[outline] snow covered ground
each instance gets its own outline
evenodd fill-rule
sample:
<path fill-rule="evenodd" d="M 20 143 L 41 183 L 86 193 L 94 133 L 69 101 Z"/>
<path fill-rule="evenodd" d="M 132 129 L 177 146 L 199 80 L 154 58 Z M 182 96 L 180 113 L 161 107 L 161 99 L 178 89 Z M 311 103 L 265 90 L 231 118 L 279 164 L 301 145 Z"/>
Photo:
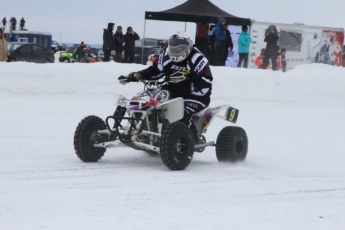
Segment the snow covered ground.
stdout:
<path fill-rule="evenodd" d="M 127 229 L 139 229 L 256 230 L 260 229 L 269 230 L 345 230 L 345 69 L 319 64 L 302 65 L 286 73 L 261 70 L 211 67 L 214 77 L 214 83 L 211 106 L 229 104 L 240 110 L 237 124 L 246 130 L 249 140 L 249 151 L 246 161 L 240 164 L 218 164 L 213 147 L 206 148 L 205 152 L 195 154 L 192 162 L 186 170 L 177 172 L 167 170 L 159 156 L 150 156 L 143 152 L 127 148 L 109 149 L 98 163 L 82 163 L 75 154 L 73 147 L 73 135 L 78 122 L 87 115 L 96 115 L 102 118 L 112 114 L 115 107 L 112 103 L 113 97 L 119 94 L 129 97 L 142 90 L 143 84 L 133 83 L 123 86 L 116 81 L 119 75 L 142 69 L 143 65 L 121 64 L 111 62 L 94 64 L 64 63 L 44 64 L 22 63 L 0 63 L 0 157 L 0 229 L 8 230 L 37 229 Z M 218 119 L 211 126 L 206 134 L 208 140 L 215 140 L 222 127 L 231 124 Z"/>

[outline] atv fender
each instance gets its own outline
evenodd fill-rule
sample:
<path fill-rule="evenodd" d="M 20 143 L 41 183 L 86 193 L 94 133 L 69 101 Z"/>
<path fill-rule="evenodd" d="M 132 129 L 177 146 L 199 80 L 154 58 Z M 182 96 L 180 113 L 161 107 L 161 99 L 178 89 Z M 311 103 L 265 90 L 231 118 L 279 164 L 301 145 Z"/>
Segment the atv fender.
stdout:
<path fill-rule="evenodd" d="M 184 114 L 184 102 L 183 98 L 179 97 L 180 98 L 175 98 L 173 99 L 158 105 L 157 108 L 158 109 L 162 109 L 162 110 L 164 113 L 164 117 L 171 123 L 172 123 L 179 120 L 183 118 Z"/>

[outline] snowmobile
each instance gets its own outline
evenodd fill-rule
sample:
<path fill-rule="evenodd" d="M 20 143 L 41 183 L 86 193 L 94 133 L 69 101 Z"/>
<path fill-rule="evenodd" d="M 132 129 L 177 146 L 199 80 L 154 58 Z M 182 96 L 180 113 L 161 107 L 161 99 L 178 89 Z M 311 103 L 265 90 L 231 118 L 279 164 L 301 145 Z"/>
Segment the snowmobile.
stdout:
<path fill-rule="evenodd" d="M 83 49 L 83 50 L 85 54 L 85 56 L 81 58 L 80 63 L 89 63 L 102 62 L 101 58 L 97 56 L 99 55 L 97 53 L 94 49 L 87 47 Z"/>
<path fill-rule="evenodd" d="M 204 135 L 215 117 L 225 120 L 229 122 L 236 123 L 239 114 L 239 110 L 229 105 L 222 105 L 214 107 L 208 107 L 192 116 L 192 120 L 198 133 L 193 132 L 186 124 L 180 121 L 184 115 L 184 102 L 183 98 L 171 98 L 170 92 L 162 87 L 163 85 L 171 82 L 176 83 L 186 78 L 186 73 L 182 72 L 176 72 L 167 79 L 163 81 L 155 80 L 141 80 L 144 84 L 144 90 L 140 92 L 130 99 L 128 99 L 121 95 L 117 99 L 117 106 L 115 112 L 104 120 L 94 115 L 86 117 L 80 121 L 75 131 L 74 138 L 74 147 L 76 155 L 84 162 L 96 162 L 101 159 L 108 148 L 125 147 L 130 147 L 134 149 L 159 154 L 165 166 L 171 170 L 184 170 L 191 162 L 194 152 L 203 152 L 205 148 L 211 146 L 215 147 L 216 156 L 219 162 L 225 162 L 229 163 L 234 162 L 244 161 L 247 155 L 248 149 L 248 140 L 246 132 L 243 128 L 235 126 L 226 126 L 219 133 L 216 140 L 207 142 Z M 219 114 L 221 110 L 225 111 L 224 115 Z"/>

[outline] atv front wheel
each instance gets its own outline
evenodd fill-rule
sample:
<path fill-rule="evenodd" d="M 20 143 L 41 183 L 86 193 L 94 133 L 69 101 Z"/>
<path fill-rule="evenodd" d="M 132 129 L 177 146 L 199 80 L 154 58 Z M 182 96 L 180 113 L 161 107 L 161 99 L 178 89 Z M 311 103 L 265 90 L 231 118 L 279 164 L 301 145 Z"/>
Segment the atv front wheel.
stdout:
<path fill-rule="evenodd" d="M 102 158 L 107 148 L 95 147 L 93 146 L 95 143 L 103 141 L 104 137 L 97 133 L 98 130 L 103 130 L 107 128 L 104 122 L 101 118 L 94 116 L 88 116 L 81 121 L 78 125 L 75 132 L 74 137 L 74 148 L 77 155 L 82 161 L 87 162 L 96 162 Z"/>
<path fill-rule="evenodd" d="M 187 126 L 187 125 L 181 122 L 176 122 L 165 126 L 165 127 L 160 138 L 160 154 L 163 162 L 169 169 L 174 170 L 184 170 L 190 163 L 192 159 L 194 152 L 194 141 L 192 132 Z"/>
<path fill-rule="evenodd" d="M 216 155 L 219 162 L 231 162 L 244 161 L 247 155 L 248 149 L 248 139 L 245 130 L 240 127 L 227 126 L 223 128 L 218 135 L 216 142 Z"/>

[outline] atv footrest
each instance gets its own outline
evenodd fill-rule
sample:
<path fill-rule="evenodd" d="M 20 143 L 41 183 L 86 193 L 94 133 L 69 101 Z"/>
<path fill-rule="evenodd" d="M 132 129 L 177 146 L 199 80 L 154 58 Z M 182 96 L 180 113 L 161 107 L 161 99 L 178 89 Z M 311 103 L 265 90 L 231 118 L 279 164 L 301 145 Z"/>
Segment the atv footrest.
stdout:
<path fill-rule="evenodd" d="M 215 146 L 215 142 L 213 141 L 209 142 L 208 142 L 201 144 L 196 144 L 194 147 L 194 149 L 198 149 L 203 148 L 210 146 Z"/>

